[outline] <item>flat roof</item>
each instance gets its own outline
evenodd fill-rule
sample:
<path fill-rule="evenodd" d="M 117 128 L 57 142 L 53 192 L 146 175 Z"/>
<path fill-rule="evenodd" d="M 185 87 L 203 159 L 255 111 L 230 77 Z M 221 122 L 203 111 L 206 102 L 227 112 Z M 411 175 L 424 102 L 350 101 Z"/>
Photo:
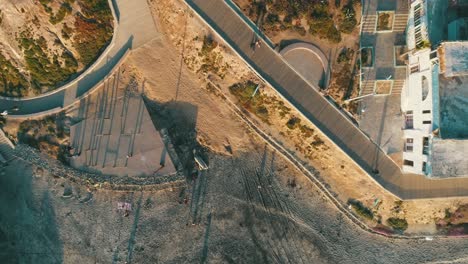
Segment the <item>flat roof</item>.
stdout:
<path fill-rule="evenodd" d="M 440 178 L 457 177 L 468 177 L 468 155 L 466 155 L 468 148 L 468 140 L 460 140 L 448 139 L 441 140 L 443 139 L 434 138 L 432 144 L 432 177 Z"/>
<path fill-rule="evenodd" d="M 462 76 L 458 76 L 447 78 L 442 75 L 439 75 L 439 99 L 440 135 L 442 138 L 461 139 L 468 139 L 468 75 Z"/>
<path fill-rule="evenodd" d="M 441 69 L 445 77 L 450 77 L 468 75 L 468 41 L 459 41 L 455 42 L 443 42 L 439 51 L 439 57 L 441 61 Z"/>

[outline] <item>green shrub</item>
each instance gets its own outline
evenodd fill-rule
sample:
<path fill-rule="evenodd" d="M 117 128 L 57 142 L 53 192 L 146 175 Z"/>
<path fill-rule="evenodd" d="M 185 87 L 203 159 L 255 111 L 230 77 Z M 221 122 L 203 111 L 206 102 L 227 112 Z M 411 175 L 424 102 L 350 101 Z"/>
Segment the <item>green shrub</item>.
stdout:
<path fill-rule="evenodd" d="M 403 219 L 395 217 L 390 217 L 392 218 L 387 219 L 387 224 L 391 226 L 394 230 L 400 231 L 404 231 L 407 229 L 408 225 L 408 224 L 406 220 L 407 219 Z"/>
<path fill-rule="evenodd" d="M 320 38 L 325 38 L 332 42 L 337 43 L 341 41 L 341 36 L 340 31 L 338 31 L 334 24 L 332 17 L 328 12 L 328 3 L 316 3 L 311 6 L 312 11 L 309 18 L 309 27 L 310 25 L 309 31 L 311 34 L 316 35 Z"/>
<path fill-rule="evenodd" d="M 17 67 L 12 64 L 10 60 L 6 59 L 0 52 L 0 94 L 6 96 L 20 97 L 25 95 L 28 83 L 24 75 L 20 73 Z"/>
<path fill-rule="evenodd" d="M 353 199 L 349 199 L 348 202 L 358 215 L 362 217 L 367 219 L 372 220 L 374 216 L 372 211 L 361 203 L 360 201 Z"/>
<path fill-rule="evenodd" d="M 218 43 L 209 36 L 204 36 L 203 43 L 201 50 L 201 55 L 205 55 L 208 53 L 209 53 L 215 49 L 218 45 Z"/>
<path fill-rule="evenodd" d="M 380 13 L 378 16 L 377 30 L 388 30 L 391 28 L 390 21 L 390 14 L 388 13 Z"/>
<path fill-rule="evenodd" d="M 64 19 L 66 15 L 71 14 L 72 10 L 72 9 L 71 5 L 67 2 L 64 2 L 60 7 L 56 15 L 53 15 L 51 12 L 49 20 L 52 24 L 56 24 L 60 22 Z"/>
<path fill-rule="evenodd" d="M 294 31 L 295 31 L 301 35 L 301 36 L 305 36 L 307 32 L 306 31 L 304 27 L 297 25 L 296 25 L 293 27 Z"/>
<path fill-rule="evenodd" d="M 73 37 L 74 46 L 78 52 L 81 58 L 81 62 L 85 65 L 89 65 L 98 57 L 101 52 L 107 45 L 110 41 L 112 37 L 113 31 L 112 27 L 109 22 L 105 23 L 98 22 L 100 21 L 96 19 L 88 19 L 79 14 L 75 18 L 75 33 Z"/>
<path fill-rule="evenodd" d="M 61 56 L 64 60 L 63 66 L 56 54 L 51 59 L 46 52 L 48 51 L 46 42 L 44 38 L 34 39 L 28 36 L 27 33 L 23 32 L 20 39 L 20 46 L 24 53 L 27 68 L 31 76 L 32 88 L 39 93 L 43 87 L 51 89 L 69 79 L 72 74 L 76 73 L 78 65 L 72 54 L 66 53 L 64 52 Z"/>
<path fill-rule="evenodd" d="M 268 123 L 269 114 L 268 110 L 265 105 L 265 96 L 259 90 L 253 98 L 252 96 L 258 85 L 252 81 L 248 81 L 243 83 L 237 83 L 229 87 L 230 92 L 234 95 L 245 108 L 257 116 L 263 121 Z"/>
<path fill-rule="evenodd" d="M 342 12 L 343 18 L 341 21 L 340 26 L 340 31 L 346 33 L 351 33 L 357 25 L 356 14 L 353 6 L 353 2 L 351 0 L 349 3 L 342 8 Z"/>
<path fill-rule="evenodd" d="M 294 129 L 299 125 L 300 125 L 301 120 L 299 118 L 295 117 L 292 117 L 287 121 L 286 126 L 290 129 Z"/>
<path fill-rule="evenodd" d="M 310 144 L 316 148 L 319 146 L 323 145 L 325 142 L 317 135 L 314 136 L 314 141 Z"/>

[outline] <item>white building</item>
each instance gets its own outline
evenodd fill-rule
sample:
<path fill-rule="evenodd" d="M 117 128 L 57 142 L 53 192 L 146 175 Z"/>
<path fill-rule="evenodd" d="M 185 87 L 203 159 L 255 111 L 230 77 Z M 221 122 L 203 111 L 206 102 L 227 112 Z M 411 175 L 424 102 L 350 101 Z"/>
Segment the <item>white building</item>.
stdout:
<path fill-rule="evenodd" d="M 431 59 L 431 53 L 427 28 L 427 18 L 426 14 L 427 6 L 426 2 L 420 1 L 411 2 L 408 28 L 407 33 L 408 56 L 407 85 L 403 90 L 401 107 L 405 117 L 404 134 L 403 171 L 408 173 L 427 174 L 429 162 L 429 145 L 432 138 L 433 124 L 433 99 L 432 74 L 435 66 L 436 68 L 437 59 Z"/>
<path fill-rule="evenodd" d="M 405 117 L 404 130 L 404 142 L 402 170 L 407 173 L 423 174 L 432 177 L 451 177 L 468 176 L 468 141 L 465 137 L 466 133 L 459 131 L 464 131 L 468 122 L 468 42 L 443 42 L 436 50 L 432 50 L 429 38 L 427 14 L 427 1 L 421 0 L 411 0 L 407 34 L 408 55 L 407 64 L 407 85 L 401 93 L 401 109 Z M 443 73 L 443 77 L 439 81 L 439 73 Z M 456 134 L 456 136 L 444 136 L 444 134 Z M 443 81 L 445 87 L 440 87 Z M 461 138 L 456 137 L 461 134 Z"/>

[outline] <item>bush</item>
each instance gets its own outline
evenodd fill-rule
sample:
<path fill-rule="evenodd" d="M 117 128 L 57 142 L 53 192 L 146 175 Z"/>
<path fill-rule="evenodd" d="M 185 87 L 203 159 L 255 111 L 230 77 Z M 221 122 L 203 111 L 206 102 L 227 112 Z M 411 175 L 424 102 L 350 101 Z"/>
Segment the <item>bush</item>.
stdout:
<path fill-rule="evenodd" d="M 305 36 L 307 32 L 306 31 L 304 27 L 297 25 L 296 25 L 293 27 L 294 31 L 295 31 L 301 35 L 301 36 Z"/>
<path fill-rule="evenodd" d="M 300 119 L 296 117 L 293 117 L 291 118 L 287 121 L 286 126 L 290 129 L 294 129 L 299 125 L 301 121 Z"/>
<path fill-rule="evenodd" d="M 378 17 L 377 30 L 388 30 L 391 28 L 390 21 L 390 14 L 388 13 L 380 13 Z"/>
<path fill-rule="evenodd" d="M 112 37 L 113 31 L 112 26 L 108 23 L 100 23 L 99 20 L 93 19 L 87 19 L 79 13 L 75 18 L 75 28 L 76 32 L 73 37 L 74 46 L 80 55 L 82 63 L 85 65 L 90 65 L 101 52 L 110 41 Z"/>
<path fill-rule="evenodd" d="M 314 140 L 311 144 L 312 146 L 317 147 L 323 145 L 325 142 L 317 135 L 314 136 Z"/>
<path fill-rule="evenodd" d="M 353 199 L 349 199 L 348 202 L 358 215 L 367 219 L 372 220 L 374 216 L 372 211 L 368 208 L 363 205 L 360 201 Z"/>
<path fill-rule="evenodd" d="M 390 217 L 392 218 L 387 219 L 387 224 L 391 226 L 394 230 L 400 231 L 404 231 L 407 229 L 408 225 L 408 224 L 406 220 L 407 219 L 403 219 L 395 217 Z"/>
<path fill-rule="evenodd" d="M 350 62 L 351 59 L 354 54 L 354 50 L 353 50 L 349 48 L 344 48 L 340 53 L 337 59 L 337 62 L 339 63 L 346 62 L 344 63 Z"/>
<path fill-rule="evenodd" d="M 202 55 L 207 55 L 205 54 L 209 53 L 213 50 L 218 46 L 218 43 L 215 41 L 209 36 L 204 36 L 203 43 L 201 50 Z"/>
<path fill-rule="evenodd" d="M 243 83 L 237 83 L 229 87 L 230 92 L 232 93 L 247 110 L 253 113 L 265 122 L 269 122 L 268 120 L 269 116 L 269 112 L 265 105 L 265 96 L 259 90 L 253 98 L 252 96 L 258 85 L 252 81 L 248 81 Z"/>
<path fill-rule="evenodd" d="M 316 35 L 320 38 L 325 38 L 332 42 L 337 43 L 341 41 L 341 36 L 340 31 L 338 31 L 334 24 L 332 17 L 328 12 L 328 5 L 325 3 L 316 3 L 311 6 L 312 11 L 309 19 L 310 33 Z"/>
<path fill-rule="evenodd" d="M 60 22 L 64 19 L 66 15 L 71 14 L 72 10 L 72 9 L 71 5 L 67 2 L 64 2 L 60 7 L 56 15 L 53 15 L 51 12 L 49 20 L 52 24 L 56 24 Z"/>
<path fill-rule="evenodd" d="M 9 96 L 19 97 L 23 96 L 26 92 L 26 88 L 28 87 L 28 83 L 25 77 L 19 72 L 18 68 L 13 65 L 9 59 L 5 58 L 0 52 L 0 95 Z"/>
<path fill-rule="evenodd" d="M 350 33 L 353 31 L 357 24 L 356 16 L 355 11 L 353 5 L 353 1 L 350 1 L 347 5 L 342 8 L 342 14 L 344 18 L 341 20 L 340 27 L 340 31 L 346 33 Z"/>

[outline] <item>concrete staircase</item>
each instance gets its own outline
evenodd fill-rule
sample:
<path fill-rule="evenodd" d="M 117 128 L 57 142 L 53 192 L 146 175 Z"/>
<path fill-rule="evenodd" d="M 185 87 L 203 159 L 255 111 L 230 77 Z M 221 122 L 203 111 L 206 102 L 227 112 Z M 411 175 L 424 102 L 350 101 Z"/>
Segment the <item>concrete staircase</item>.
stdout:
<path fill-rule="evenodd" d="M 395 14 L 394 20 L 393 31 L 398 33 L 402 33 L 405 32 L 407 26 L 408 20 L 408 14 Z"/>
<path fill-rule="evenodd" d="M 7 161 L 8 161 L 14 158 L 13 153 L 15 147 L 14 146 L 11 141 L 7 138 L 3 131 L 3 130 L 0 129 L 0 155 Z"/>
<path fill-rule="evenodd" d="M 363 20 L 362 24 L 361 33 L 363 33 L 374 34 L 375 32 L 376 25 L 377 15 L 373 14 L 375 15 L 367 15 L 363 16 Z"/>
<path fill-rule="evenodd" d="M 373 80 L 370 80 L 366 81 L 362 81 L 361 86 L 361 91 L 360 96 L 371 94 L 374 92 L 374 87 L 375 81 Z"/>
<path fill-rule="evenodd" d="M 405 80 L 394 80 L 391 94 L 394 95 L 401 95 L 402 90 L 405 84 Z"/>

